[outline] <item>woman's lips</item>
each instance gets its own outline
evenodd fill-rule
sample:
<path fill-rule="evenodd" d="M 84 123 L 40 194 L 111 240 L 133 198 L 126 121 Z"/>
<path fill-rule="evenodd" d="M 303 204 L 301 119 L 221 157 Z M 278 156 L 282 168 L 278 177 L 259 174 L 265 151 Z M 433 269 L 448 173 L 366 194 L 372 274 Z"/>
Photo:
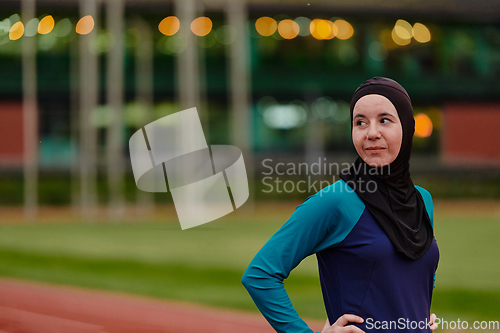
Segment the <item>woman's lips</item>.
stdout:
<path fill-rule="evenodd" d="M 385 147 L 379 146 L 369 146 L 364 149 L 370 153 L 375 154 L 380 153 L 386 149 Z"/>

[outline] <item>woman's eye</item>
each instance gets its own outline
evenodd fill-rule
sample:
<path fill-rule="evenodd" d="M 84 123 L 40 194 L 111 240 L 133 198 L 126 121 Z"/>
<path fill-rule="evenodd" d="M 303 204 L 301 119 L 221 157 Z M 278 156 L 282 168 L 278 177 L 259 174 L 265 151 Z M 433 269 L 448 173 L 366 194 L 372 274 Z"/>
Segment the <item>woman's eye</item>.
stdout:
<path fill-rule="evenodd" d="M 391 120 L 387 118 L 382 118 L 381 121 L 381 123 L 385 123 L 383 124 L 391 122 Z"/>
<path fill-rule="evenodd" d="M 366 123 L 364 121 L 360 120 L 359 119 L 356 123 L 357 126 L 362 126 Z"/>

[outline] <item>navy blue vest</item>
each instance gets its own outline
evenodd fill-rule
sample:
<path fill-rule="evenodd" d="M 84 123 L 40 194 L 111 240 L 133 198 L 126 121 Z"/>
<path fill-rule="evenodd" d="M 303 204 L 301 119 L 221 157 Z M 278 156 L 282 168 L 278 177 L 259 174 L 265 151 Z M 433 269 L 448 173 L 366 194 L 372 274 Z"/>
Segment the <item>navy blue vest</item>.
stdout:
<path fill-rule="evenodd" d="M 335 322 L 337 318 L 346 313 L 358 315 L 365 319 L 364 324 L 355 324 L 366 332 L 382 331 L 387 332 L 431 332 L 429 327 L 422 329 L 429 319 L 429 307 L 431 303 L 434 275 L 439 259 L 439 253 L 435 238 L 430 248 L 423 256 L 416 260 L 410 260 L 398 254 L 389 239 L 366 208 L 354 227 L 344 240 L 334 247 L 330 247 L 317 253 L 320 279 L 326 310 L 331 323 Z"/>

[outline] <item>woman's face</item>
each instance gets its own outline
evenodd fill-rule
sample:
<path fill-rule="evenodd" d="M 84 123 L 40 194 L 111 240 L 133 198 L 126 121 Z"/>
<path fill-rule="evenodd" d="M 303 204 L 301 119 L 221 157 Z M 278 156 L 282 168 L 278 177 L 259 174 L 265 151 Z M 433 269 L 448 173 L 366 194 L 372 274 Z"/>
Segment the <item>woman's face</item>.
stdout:
<path fill-rule="evenodd" d="M 390 100 L 381 95 L 373 94 L 362 96 L 356 103 L 353 110 L 353 122 L 352 137 L 355 148 L 359 156 L 369 165 L 373 167 L 381 167 L 392 163 L 397 157 L 401 147 L 402 139 L 402 126 L 396 109 Z"/>

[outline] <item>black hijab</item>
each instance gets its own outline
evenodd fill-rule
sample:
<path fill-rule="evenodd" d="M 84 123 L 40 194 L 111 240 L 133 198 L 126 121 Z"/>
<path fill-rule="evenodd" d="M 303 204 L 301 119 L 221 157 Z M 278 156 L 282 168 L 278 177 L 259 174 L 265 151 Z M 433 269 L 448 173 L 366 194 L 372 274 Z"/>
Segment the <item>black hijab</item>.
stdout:
<path fill-rule="evenodd" d="M 355 92 L 350 105 L 351 123 L 352 128 L 354 106 L 361 97 L 371 94 L 381 95 L 389 99 L 396 108 L 402 127 L 402 141 L 400 150 L 395 160 L 389 165 L 382 167 L 371 167 L 358 157 L 353 166 L 349 169 L 342 170 L 340 176 L 349 186 L 353 188 L 377 222 L 384 231 L 398 252 L 409 259 L 419 259 L 429 248 L 433 239 L 433 230 L 421 194 L 416 190 L 410 177 L 409 168 L 409 162 L 415 125 L 410 97 L 402 86 L 394 80 L 381 77 L 374 77 L 361 84 Z M 376 191 L 374 188 L 374 181 L 376 185 Z"/>

